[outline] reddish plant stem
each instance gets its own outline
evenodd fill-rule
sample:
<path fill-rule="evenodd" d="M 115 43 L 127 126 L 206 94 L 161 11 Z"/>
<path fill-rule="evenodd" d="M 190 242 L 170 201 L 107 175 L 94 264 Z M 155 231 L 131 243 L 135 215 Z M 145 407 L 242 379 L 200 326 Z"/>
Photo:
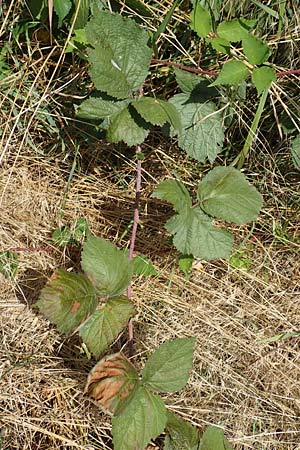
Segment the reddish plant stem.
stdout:
<path fill-rule="evenodd" d="M 197 74 L 204 75 L 217 76 L 220 74 L 217 72 L 213 71 L 205 70 L 198 68 L 186 66 L 182 64 L 176 63 L 170 61 L 166 61 L 157 59 L 151 59 L 151 62 L 155 64 L 159 64 L 165 66 L 169 66 L 176 67 L 182 70 L 190 72 Z M 285 76 L 292 75 L 300 75 L 300 69 L 292 69 L 290 70 L 277 72 L 276 74 L 277 78 L 281 78 Z"/>
<path fill-rule="evenodd" d="M 136 237 L 139 220 L 139 207 L 141 191 L 142 169 L 142 162 L 138 155 L 141 153 L 141 146 L 137 144 L 136 151 L 137 158 L 136 181 L 136 188 L 134 210 L 134 218 L 131 237 L 129 251 L 129 259 L 130 261 L 133 257 Z M 133 336 L 134 338 L 133 323 L 130 319 L 128 326 L 129 344 L 129 351 L 131 357 L 133 353 Z M 127 297 L 131 300 L 132 292 L 131 285 L 129 285 L 127 289 Z"/>
<path fill-rule="evenodd" d="M 198 74 L 202 74 L 214 76 L 218 76 L 218 72 L 204 70 L 197 68 L 186 66 L 182 64 L 176 63 L 170 61 L 166 61 L 157 59 L 151 59 L 151 62 L 156 64 L 160 64 L 166 66 L 170 66 L 179 68 L 179 69 Z"/>
<path fill-rule="evenodd" d="M 291 70 L 284 71 L 278 72 L 277 71 L 276 76 L 279 78 L 290 75 L 300 75 L 300 69 L 293 69 Z"/>

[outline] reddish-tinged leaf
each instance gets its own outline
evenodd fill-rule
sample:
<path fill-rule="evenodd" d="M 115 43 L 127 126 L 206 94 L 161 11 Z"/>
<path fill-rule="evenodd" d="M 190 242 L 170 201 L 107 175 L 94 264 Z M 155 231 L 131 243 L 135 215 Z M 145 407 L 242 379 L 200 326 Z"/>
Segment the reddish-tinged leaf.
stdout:
<path fill-rule="evenodd" d="M 87 277 L 83 274 L 70 273 L 64 270 L 58 270 L 51 278 L 42 291 L 36 307 L 53 323 L 57 326 L 60 331 L 66 334 L 72 333 L 96 308 L 97 304 L 97 300 L 94 287 Z"/>
<path fill-rule="evenodd" d="M 136 388 L 138 383 L 138 374 L 134 367 L 126 357 L 121 352 L 104 358 L 93 368 L 89 375 L 85 389 L 85 393 L 98 402 L 106 409 L 114 413 L 119 413 L 131 396 Z"/>

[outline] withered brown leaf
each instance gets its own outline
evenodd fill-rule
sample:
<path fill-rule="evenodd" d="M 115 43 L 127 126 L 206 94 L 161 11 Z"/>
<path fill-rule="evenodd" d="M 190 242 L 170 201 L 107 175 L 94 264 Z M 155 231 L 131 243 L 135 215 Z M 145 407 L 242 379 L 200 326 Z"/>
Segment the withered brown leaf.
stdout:
<path fill-rule="evenodd" d="M 121 353 L 117 353 L 108 356 L 99 361 L 89 374 L 85 390 L 86 394 L 97 401 L 106 409 L 116 414 L 118 414 L 133 393 L 138 384 L 138 374 L 136 370 L 129 360 Z"/>

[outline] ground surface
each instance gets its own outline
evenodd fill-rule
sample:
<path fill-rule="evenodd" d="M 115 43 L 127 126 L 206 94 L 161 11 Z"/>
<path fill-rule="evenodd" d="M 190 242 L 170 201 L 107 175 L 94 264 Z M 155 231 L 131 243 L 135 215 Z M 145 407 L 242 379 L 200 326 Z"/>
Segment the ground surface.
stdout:
<path fill-rule="evenodd" d="M 265 223 L 271 228 L 273 205 L 265 204 L 262 222 L 254 229 L 247 252 L 253 264 L 248 271 L 237 270 L 224 261 L 196 264 L 188 282 L 177 269 L 175 251 L 168 245 L 163 225 L 170 211 L 149 197 L 151 187 L 146 170 L 143 177 L 147 180 L 141 206 L 142 228 L 138 235 L 137 250 L 151 257 L 160 274 L 156 278 L 136 280 L 133 290 L 133 297 L 138 313 L 135 319 L 135 362 L 138 366 L 164 340 L 177 337 L 196 336 L 197 340 L 193 369 L 187 388 L 165 399 L 172 409 L 204 430 L 207 424 L 220 424 L 235 449 L 278 450 L 300 450 L 300 353 L 299 342 L 300 296 L 299 244 L 282 237 L 275 239 L 262 230 Z M 65 340 L 33 307 L 41 288 L 57 266 L 78 267 L 78 251 L 57 249 L 49 244 L 51 233 L 57 224 L 68 172 L 50 159 L 31 156 L 16 159 L 11 149 L 11 158 L 0 171 L 1 216 L 0 249 L 16 249 L 20 260 L 16 282 L 0 277 L 0 413 L 3 450 L 87 449 L 110 448 L 110 418 L 82 394 L 86 377 L 94 362 L 88 360 L 76 338 Z M 80 216 L 88 219 L 95 234 L 118 241 L 131 219 L 134 200 L 134 175 L 125 188 L 117 189 L 107 169 L 100 163 L 97 168 L 73 178 L 66 202 L 64 223 L 74 223 Z M 295 213 L 289 221 L 289 236 L 300 236 Z M 287 195 L 282 187 L 273 194 L 276 199 L 283 197 L 279 209 L 284 211 L 284 200 Z M 235 229 L 235 234 L 240 242 L 248 230 Z M 125 235 L 121 242 L 125 246 L 130 235 Z M 295 335 L 281 336 L 289 331 Z"/>

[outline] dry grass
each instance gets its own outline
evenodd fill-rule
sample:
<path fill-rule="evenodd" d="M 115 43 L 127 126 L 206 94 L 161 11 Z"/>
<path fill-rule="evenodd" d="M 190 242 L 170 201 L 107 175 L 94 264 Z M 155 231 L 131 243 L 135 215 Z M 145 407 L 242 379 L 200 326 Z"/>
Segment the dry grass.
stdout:
<path fill-rule="evenodd" d="M 275 130 L 282 134 L 277 109 L 299 110 L 296 77 L 284 80 L 271 93 L 272 106 L 252 148 L 247 166 L 248 173 L 266 195 L 264 211 L 254 229 L 247 252 L 254 263 L 248 272 L 237 271 L 224 261 L 198 264 L 194 268 L 190 281 L 186 281 L 177 269 L 176 254 L 168 243 L 162 227 L 172 210 L 149 197 L 157 181 L 177 171 L 190 188 L 194 189 L 199 177 L 199 166 L 180 155 L 160 138 L 147 141 L 149 155 L 143 163 L 143 196 L 141 200 L 141 227 L 137 236 L 136 250 L 150 256 L 159 271 L 157 278 L 137 280 L 133 288 L 133 297 L 138 313 L 135 319 L 135 362 L 140 368 L 146 357 L 166 339 L 187 336 L 197 336 L 194 366 L 187 389 L 165 399 L 169 407 L 204 430 L 208 423 L 222 426 L 236 450 L 300 450 L 300 386 L 299 335 L 280 339 L 281 334 L 300 331 L 299 196 L 299 176 L 289 163 L 288 142 L 277 151 Z M 111 448 L 110 418 L 82 394 L 86 377 L 93 364 L 85 355 L 77 338 L 65 339 L 32 307 L 48 277 L 60 266 L 79 269 L 79 249 L 57 249 L 50 240 L 52 230 L 63 224 L 74 224 L 78 218 L 85 216 L 95 234 L 128 246 L 130 235 L 124 231 L 131 221 L 134 201 L 135 163 L 127 151 L 98 142 L 91 148 L 83 143 L 79 154 L 82 173 L 73 177 L 62 214 L 61 207 L 77 141 L 68 127 L 72 118 L 63 115 L 62 103 L 73 103 L 73 79 L 80 80 L 85 77 L 84 69 L 76 72 L 77 56 L 65 70 L 61 43 L 42 42 L 38 39 L 23 44 L 11 65 L 15 67 L 10 78 L 1 80 L 1 111 L 0 234 L 0 251 L 15 249 L 19 260 L 17 278 L 13 283 L 0 275 L 0 446 L 1 450 L 98 449 Z M 285 34 L 279 37 L 274 24 L 272 45 L 287 47 L 277 65 L 285 69 L 299 67 L 299 18 L 295 10 L 295 23 L 284 22 Z M 157 42 L 161 56 L 170 43 L 187 64 L 195 60 L 176 37 L 183 15 L 175 13 L 173 21 Z M 232 134 L 243 143 L 253 115 L 253 106 L 251 98 L 248 104 L 234 104 L 240 118 L 232 127 Z M 2 20 L 12 25 L 24 3 L 19 0 L 11 3 Z M 173 2 L 151 2 L 156 22 L 159 24 Z M 238 227 L 233 231 L 238 242 L 242 241 L 249 229 Z M 56 157 L 44 156 L 51 144 Z M 65 150 L 59 153 L 60 147 L 66 143 Z M 149 29 L 155 30 L 149 21 Z"/>
<path fill-rule="evenodd" d="M 204 263 L 194 268 L 191 280 L 187 282 L 177 271 L 173 254 L 161 233 L 166 214 L 163 208 L 150 199 L 142 198 L 142 215 L 144 229 L 140 231 L 137 249 L 152 257 L 161 273 L 157 278 L 137 281 L 134 287 L 134 299 L 138 312 L 135 322 L 136 362 L 138 366 L 164 340 L 181 336 L 198 336 L 194 365 L 188 386 L 180 393 L 165 399 L 171 408 L 203 429 L 208 423 L 223 426 L 235 449 L 293 450 L 300 449 L 300 387 L 299 336 L 267 343 L 264 339 L 286 332 L 300 330 L 299 260 L 293 248 L 279 243 L 264 245 L 262 240 L 257 240 L 255 247 L 249 250 L 254 263 L 250 271 L 242 272 L 231 268 L 226 262 Z M 31 306 L 46 278 L 58 266 L 78 267 L 78 254 L 58 251 L 49 244 L 50 233 L 57 225 L 66 173 L 51 161 L 31 156 L 26 158 L 25 154 L 13 167 L 9 164 L 1 170 L 0 185 L 2 219 L 0 239 L 2 250 L 30 247 L 32 251 L 19 251 L 19 268 L 16 284 L 1 278 L 1 342 L 0 415 L 4 449 L 86 449 L 110 447 L 109 419 L 82 394 L 86 376 L 92 365 L 82 352 L 79 341 L 63 339 Z M 95 234 L 118 240 L 131 218 L 134 195 L 134 177 L 126 189 L 117 189 L 107 171 L 99 168 L 86 175 L 75 176 L 66 203 L 64 221 L 73 224 L 78 217 L 87 217 Z M 274 210 L 266 206 L 264 218 Z"/>

